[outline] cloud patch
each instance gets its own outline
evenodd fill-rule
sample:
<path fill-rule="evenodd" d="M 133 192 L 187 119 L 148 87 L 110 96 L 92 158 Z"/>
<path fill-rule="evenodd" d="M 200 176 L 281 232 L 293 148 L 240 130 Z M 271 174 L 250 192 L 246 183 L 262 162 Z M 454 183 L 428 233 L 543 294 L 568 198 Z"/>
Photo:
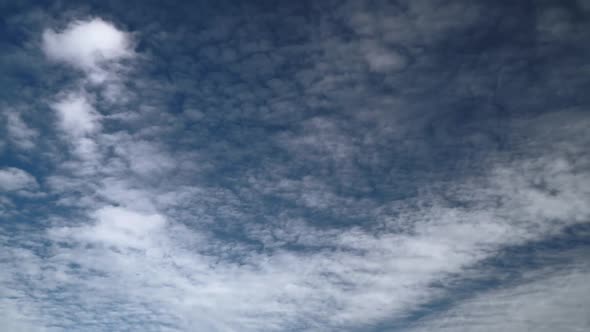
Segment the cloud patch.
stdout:
<path fill-rule="evenodd" d="M 398 52 L 373 43 L 369 43 L 363 47 L 365 58 L 371 70 L 378 72 L 386 72 L 402 70 L 408 65 L 408 60 L 405 56 Z"/>
<path fill-rule="evenodd" d="M 118 29 L 114 25 L 99 18 L 94 18 L 86 21 L 76 21 L 70 24 L 62 31 L 55 31 L 51 29 L 45 30 L 42 37 L 42 48 L 47 57 L 55 61 L 67 64 L 88 73 L 91 80 L 99 82 L 106 80 L 107 72 L 102 68 L 110 63 L 133 57 L 133 44 L 130 35 Z"/>
<path fill-rule="evenodd" d="M 74 137 L 81 137 L 95 132 L 100 128 L 99 119 L 100 117 L 92 105 L 84 94 L 76 93 L 69 93 L 51 105 L 58 115 L 59 126 L 63 132 Z"/>
<path fill-rule="evenodd" d="M 38 188 L 38 184 L 36 180 L 32 175 L 25 171 L 21 169 L 12 167 L 8 167 L 0 169 L 0 191 L 5 192 L 16 192 L 22 190 L 35 190 Z"/>
<path fill-rule="evenodd" d="M 21 115 L 17 112 L 8 110 L 6 113 L 6 123 L 7 135 L 9 139 L 14 145 L 20 149 L 25 150 L 29 150 L 34 148 L 36 139 L 38 138 L 39 134 L 37 130 L 32 128 L 23 120 Z"/>

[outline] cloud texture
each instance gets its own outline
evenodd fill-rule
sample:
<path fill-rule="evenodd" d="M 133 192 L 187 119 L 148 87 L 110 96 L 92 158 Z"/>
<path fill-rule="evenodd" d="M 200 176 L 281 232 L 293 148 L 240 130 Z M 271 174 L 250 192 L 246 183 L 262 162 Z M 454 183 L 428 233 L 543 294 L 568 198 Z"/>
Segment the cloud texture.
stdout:
<path fill-rule="evenodd" d="M 0 169 L 0 325 L 16 331 L 341 331 L 584 330 L 590 324 L 583 312 L 590 299 L 587 285 L 590 207 L 590 178 L 588 97 L 577 92 L 589 82 L 579 71 L 588 67 L 583 32 L 588 29 L 585 6 L 502 4 L 444 1 L 352 2 L 337 3 L 211 4 L 141 5 L 142 10 L 130 10 L 123 4 L 92 3 L 85 7 L 65 8 L 62 3 L 40 8 L 12 9 L 10 19 L 24 27 L 19 33 L 31 42 L 12 45 L 13 58 L 38 58 L 39 71 L 30 74 L 36 83 L 23 90 L 15 83 L 24 78 L 15 74 L 3 110 L 3 161 L 8 165 Z"/>

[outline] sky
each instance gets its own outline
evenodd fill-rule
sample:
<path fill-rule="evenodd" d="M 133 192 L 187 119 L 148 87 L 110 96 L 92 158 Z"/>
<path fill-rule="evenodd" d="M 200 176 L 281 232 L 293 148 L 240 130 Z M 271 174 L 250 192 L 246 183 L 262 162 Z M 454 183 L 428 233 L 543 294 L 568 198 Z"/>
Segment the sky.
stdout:
<path fill-rule="evenodd" d="M 585 0 L 463 1 L 454 0 L 340 1 L 42 1 L 0 1 L 0 330 L 17 332 L 106 331 L 349 331 L 353 332 L 488 331 L 590 331 L 590 71 L 590 2 Z"/>

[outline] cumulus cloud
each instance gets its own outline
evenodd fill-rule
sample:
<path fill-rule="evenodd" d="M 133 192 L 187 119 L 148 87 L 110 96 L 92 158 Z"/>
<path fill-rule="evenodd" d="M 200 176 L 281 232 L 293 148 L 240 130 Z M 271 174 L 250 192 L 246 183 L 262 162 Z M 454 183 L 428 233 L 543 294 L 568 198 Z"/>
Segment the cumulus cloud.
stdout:
<path fill-rule="evenodd" d="M 59 93 L 49 106 L 56 112 L 58 120 L 58 127 L 69 141 L 75 155 L 86 161 L 84 165 L 78 165 L 78 169 L 82 172 L 86 172 L 90 169 L 97 166 L 96 161 L 100 156 L 101 141 L 97 135 L 101 134 L 103 116 L 95 108 L 98 99 L 108 103 L 111 108 L 127 100 L 127 94 L 122 84 L 125 78 L 122 74 L 126 67 L 120 61 L 134 57 L 133 42 L 130 34 L 116 28 L 114 24 L 98 18 L 84 20 L 77 20 L 67 25 L 65 29 L 58 31 L 49 28 L 44 31 L 42 48 L 46 56 L 51 60 L 67 64 L 86 73 L 86 79 L 77 80 L 75 89 Z"/>
<path fill-rule="evenodd" d="M 15 192 L 21 190 L 34 190 L 38 188 L 38 184 L 36 180 L 32 175 L 25 171 L 17 168 L 10 167 L 0 169 L 0 189 L 4 192 Z"/>
<path fill-rule="evenodd" d="M 99 122 L 100 118 L 99 114 L 94 108 L 85 95 L 80 93 L 67 93 L 50 106 L 57 112 L 60 127 L 65 133 L 74 137 L 81 137 L 85 135 L 90 134 L 99 130 L 100 126 Z"/>
<path fill-rule="evenodd" d="M 133 56 L 133 47 L 130 35 L 118 29 L 114 25 L 99 18 L 94 18 L 89 20 L 76 21 L 69 24 L 63 31 L 55 31 L 51 29 L 44 30 L 42 41 L 42 47 L 44 52 L 50 59 L 67 64 L 87 72 L 93 81 L 101 82 L 106 79 L 107 73 L 102 67 L 111 63 Z"/>

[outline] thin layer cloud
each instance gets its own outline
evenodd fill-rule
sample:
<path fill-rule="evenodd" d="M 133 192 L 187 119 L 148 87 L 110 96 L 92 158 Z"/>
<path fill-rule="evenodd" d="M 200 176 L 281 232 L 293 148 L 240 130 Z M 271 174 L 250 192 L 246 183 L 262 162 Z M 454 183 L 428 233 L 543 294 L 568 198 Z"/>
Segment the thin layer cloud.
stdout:
<path fill-rule="evenodd" d="M 562 271 L 540 271 L 535 275 L 530 276 L 522 284 L 495 292 L 480 295 L 463 303 L 447 312 L 434 317 L 410 331 L 471 331 L 476 330 L 485 331 L 489 330 L 520 331 L 534 330 L 539 331 L 581 331 L 580 327 L 587 326 L 590 322 L 587 313 L 587 304 L 586 300 L 590 294 L 590 289 L 587 284 L 589 275 L 587 266 L 575 266 Z"/>

